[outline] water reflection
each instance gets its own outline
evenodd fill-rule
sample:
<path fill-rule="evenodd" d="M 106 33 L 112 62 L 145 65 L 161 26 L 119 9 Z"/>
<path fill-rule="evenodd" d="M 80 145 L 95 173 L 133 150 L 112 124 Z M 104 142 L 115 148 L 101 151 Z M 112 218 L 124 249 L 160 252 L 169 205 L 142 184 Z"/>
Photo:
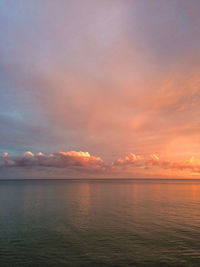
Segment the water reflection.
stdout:
<path fill-rule="evenodd" d="M 62 266 L 70 265 L 79 266 L 84 262 L 85 266 L 93 266 L 101 261 L 102 265 L 113 266 L 131 266 L 138 263 L 149 264 L 165 264 L 190 265 L 199 263 L 200 215 L 200 181 L 164 181 L 160 180 L 154 181 L 149 180 L 143 181 L 136 180 L 130 181 L 126 180 L 110 181 L 54 181 L 0 181 L 0 248 L 1 262 L 12 266 L 16 265 L 16 257 L 19 266 L 23 266 L 24 262 L 30 262 L 31 258 L 37 264 L 45 266 L 51 264 Z"/>
<path fill-rule="evenodd" d="M 78 186 L 77 184 L 75 194 L 76 198 L 76 205 L 74 217 L 75 220 L 74 220 L 80 229 L 87 229 L 89 225 L 90 212 L 91 204 L 91 191 L 90 186 L 92 186 L 88 183 L 78 183 Z"/>

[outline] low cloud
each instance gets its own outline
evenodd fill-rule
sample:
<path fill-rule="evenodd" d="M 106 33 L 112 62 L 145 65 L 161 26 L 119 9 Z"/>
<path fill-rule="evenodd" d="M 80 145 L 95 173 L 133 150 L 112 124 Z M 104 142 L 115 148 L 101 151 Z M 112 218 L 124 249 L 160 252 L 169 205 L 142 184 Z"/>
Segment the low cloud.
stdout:
<path fill-rule="evenodd" d="M 125 158 L 122 158 L 118 159 L 112 163 L 113 168 L 114 167 L 119 166 L 124 166 L 137 165 L 135 164 L 142 161 L 142 157 L 134 154 L 133 153 L 129 153 Z"/>
<path fill-rule="evenodd" d="M 148 177 L 149 174 L 153 177 L 169 175 L 173 175 L 173 173 L 180 173 L 180 177 L 189 174 L 200 174 L 200 161 L 194 157 L 192 157 L 188 160 L 182 161 L 164 160 L 159 158 L 159 156 L 155 154 L 145 157 L 131 153 L 123 158 L 120 158 L 114 161 L 110 164 L 105 164 L 102 158 L 91 155 L 87 152 L 78 151 L 56 152 L 46 155 L 41 152 L 35 154 L 30 151 L 26 151 L 24 154 L 15 156 L 5 153 L 0 156 L 0 167 L 6 169 L 12 169 L 12 167 L 24 170 L 28 168 L 37 169 L 42 169 L 47 173 L 49 169 L 54 174 L 53 168 L 55 171 L 60 169 L 71 171 L 77 173 L 77 177 L 89 174 L 93 175 L 92 177 L 138 177 Z"/>
<path fill-rule="evenodd" d="M 97 168 L 101 168 L 103 165 L 103 161 L 100 157 L 96 157 L 91 155 L 87 152 L 81 152 L 83 151 L 78 152 L 74 151 L 64 152 L 57 152 L 46 155 L 41 152 L 34 154 L 32 152 L 28 151 L 23 154 L 24 155 L 13 156 L 9 156 L 8 153 L 4 153 L 3 156 L 0 156 L 0 166 L 3 167 L 27 167 L 40 166 L 44 167 L 67 168 L 73 168 L 78 167 L 87 168 L 89 167 L 93 169 Z"/>
<path fill-rule="evenodd" d="M 157 168 L 159 170 L 176 170 L 183 171 L 185 170 L 196 173 L 200 173 L 200 160 L 196 159 L 192 157 L 188 160 L 183 161 L 163 160 L 159 158 L 157 154 L 151 154 L 148 158 L 144 158 L 138 155 L 132 154 L 134 153 L 130 153 L 124 158 L 122 158 L 118 159 L 112 163 L 112 168 L 120 170 L 118 169 L 128 170 L 141 168 L 144 169 L 153 169 Z"/>

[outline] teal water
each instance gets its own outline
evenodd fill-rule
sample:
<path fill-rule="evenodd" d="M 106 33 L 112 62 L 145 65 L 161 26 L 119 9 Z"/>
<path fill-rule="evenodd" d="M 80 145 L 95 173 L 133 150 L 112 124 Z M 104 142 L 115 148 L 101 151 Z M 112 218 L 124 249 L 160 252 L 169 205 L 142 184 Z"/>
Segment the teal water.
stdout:
<path fill-rule="evenodd" d="M 200 181 L 193 181 L 141 180 L 115 180 L 111 181 L 101 180 L 94 181 L 88 180 L 68 180 L 27 180 L 23 181 L 0 181 L 0 266 L 109 266 L 200 266 Z"/>

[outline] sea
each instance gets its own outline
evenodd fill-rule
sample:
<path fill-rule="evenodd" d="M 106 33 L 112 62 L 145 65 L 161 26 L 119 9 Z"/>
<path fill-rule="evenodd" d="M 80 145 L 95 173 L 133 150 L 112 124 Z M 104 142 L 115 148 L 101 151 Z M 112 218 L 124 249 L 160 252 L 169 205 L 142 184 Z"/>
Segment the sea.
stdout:
<path fill-rule="evenodd" d="M 107 179 L 97 180 L 93 179 L 73 180 L 60 180 L 56 179 L 48 180 L 30 180 L 0 180 L 0 266 L 17 267 L 48 266 L 85 266 L 89 267 L 106 266 L 200 266 L 200 180 L 130 179 Z"/>

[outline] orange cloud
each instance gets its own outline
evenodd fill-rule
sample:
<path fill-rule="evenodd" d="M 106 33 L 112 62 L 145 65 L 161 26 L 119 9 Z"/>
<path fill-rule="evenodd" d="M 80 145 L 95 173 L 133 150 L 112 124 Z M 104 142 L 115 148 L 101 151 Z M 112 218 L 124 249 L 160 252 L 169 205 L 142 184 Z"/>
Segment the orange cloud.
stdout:
<path fill-rule="evenodd" d="M 132 153 L 130 153 L 123 159 L 121 158 L 116 160 L 116 161 L 111 164 L 114 166 L 125 166 L 135 164 L 137 162 L 142 160 L 141 156 L 136 155 Z"/>
<path fill-rule="evenodd" d="M 135 169 L 133 170 L 140 169 L 146 176 L 145 169 L 151 170 L 149 169 L 152 169 L 155 175 L 159 173 L 160 173 L 162 177 L 162 173 L 165 173 L 165 170 L 174 171 L 178 171 L 182 172 L 182 176 L 184 175 L 183 171 L 186 171 L 190 173 L 200 173 L 200 159 L 196 159 L 195 157 L 192 157 L 188 160 L 183 161 L 165 160 L 160 159 L 156 154 L 152 154 L 151 153 L 150 158 L 144 158 L 140 156 L 136 156 L 135 154 L 131 153 L 130 153 L 123 159 L 119 159 L 113 162 L 112 165 L 113 169 L 118 169 L 118 171 L 121 167 L 125 173 L 127 169 L 128 170 Z"/>
<path fill-rule="evenodd" d="M 40 152 L 36 154 L 28 151 L 22 155 L 12 156 L 5 152 L 0 158 L 0 167 L 3 168 L 20 167 L 26 169 L 27 167 L 36 168 L 54 168 L 56 173 L 56 169 L 66 169 L 75 171 L 80 173 L 91 174 L 96 173 L 98 177 L 165 177 L 173 176 L 174 178 L 179 177 L 186 177 L 189 175 L 200 175 L 200 159 L 192 157 L 188 160 L 175 161 L 173 160 L 165 160 L 160 158 L 155 154 L 151 154 L 148 158 L 132 153 L 130 153 L 123 158 L 119 158 L 110 164 L 105 164 L 101 158 L 92 155 L 88 152 L 76 151 L 60 152 L 56 152 L 46 155 Z"/>

